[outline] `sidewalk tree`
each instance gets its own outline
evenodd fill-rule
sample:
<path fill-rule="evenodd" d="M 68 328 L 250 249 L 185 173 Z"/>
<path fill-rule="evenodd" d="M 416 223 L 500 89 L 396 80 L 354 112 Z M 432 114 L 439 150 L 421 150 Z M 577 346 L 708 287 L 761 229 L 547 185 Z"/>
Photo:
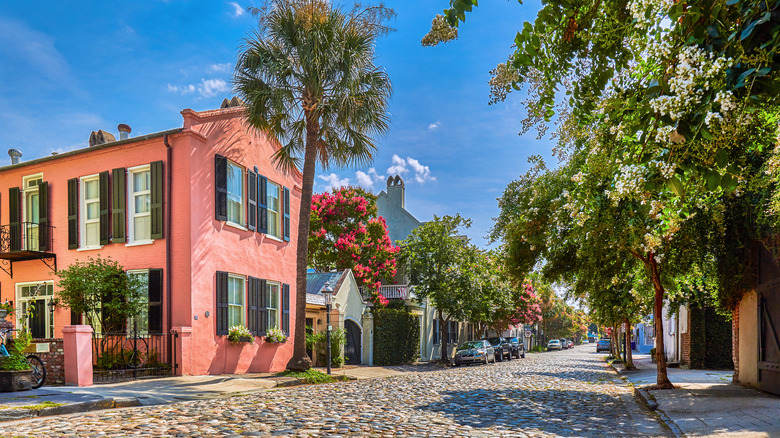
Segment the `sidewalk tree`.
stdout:
<path fill-rule="evenodd" d="M 143 310 L 142 281 L 138 276 L 128 275 L 120 264 L 109 257 L 90 257 L 85 261 L 77 261 L 57 273 L 59 278 L 56 304 L 66 307 L 76 314 L 83 315 L 88 325 L 105 333 L 119 332 L 124 330 L 127 320 Z"/>
<path fill-rule="evenodd" d="M 309 241 L 308 265 L 320 272 L 349 269 L 353 271 L 357 282 L 370 296 L 374 306 L 382 306 L 388 301 L 378 292 L 382 281 L 390 281 L 396 274 L 396 254 L 399 248 L 391 244 L 384 219 L 377 214 L 376 196 L 358 187 L 342 187 L 326 193 L 314 195 L 312 201 L 310 234 Z"/>
<path fill-rule="evenodd" d="M 439 217 L 434 215 L 433 220 L 425 223 L 414 229 L 406 239 L 400 242 L 400 261 L 408 271 L 411 283 L 415 285 L 415 293 L 420 303 L 430 299 L 430 304 L 437 309 L 440 328 L 442 358 L 445 353 L 448 333 L 446 321 L 452 319 L 459 320 L 467 318 L 467 303 L 471 298 L 474 269 L 478 266 L 477 251 L 469 245 L 467 237 L 458 233 L 463 229 L 471 226 L 471 220 L 462 218 L 460 215 Z"/>
<path fill-rule="evenodd" d="M 264 7 L 252 10 L 259 19 L 258 29 L 245 40 L 237 64 L 234 77 L 235 88 L 245 103 L 246 118 L 249 125 L 263 132 L 280 145 L 272 159 L 279 168 L 291 172 L 302 167 L 301 201 L 297 235 L 296 302 L 293 355 L 286 368 L 293 370 L 307 370 L 312 364 L 306 352 L 305 336 L 305 302 L 311 203 L 316 164 L 324 168 L 370 163 L 377 148 L 376 138 L 386 133 L 388 126 L 388 101 L 391 94 L 391 85 L 387 73 L 375 64 L 375 41 L 390 29 L 382 24 L 395 14 L 382 6 L 363 8 L 358 6 L 346 12 L 326 0 L 270 0 Z"/>

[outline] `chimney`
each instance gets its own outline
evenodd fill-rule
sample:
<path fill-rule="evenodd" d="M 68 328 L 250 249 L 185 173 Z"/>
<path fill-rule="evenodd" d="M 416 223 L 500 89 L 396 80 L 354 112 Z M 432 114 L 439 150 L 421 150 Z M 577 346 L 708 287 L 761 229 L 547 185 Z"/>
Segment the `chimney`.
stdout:
<path fill-rule="evenodd" d="M 118 124 L 117 128 L 120 134 L 120 136 L 119 140 L 124 140 L 128 138 L 129 138 L 129 134 L 131 133 L 131 128 L 129 125 L 125 124 Z"/>
<path fill-rule="evenodd" d="M 390 206 L 391 205 L 402 208 L 405 208 L 405 190 L 404 183 L 399 174 L 394 177 L 390 176 L 387 181 L 387 193 Z"/>
<path fill-rule="evenodd" d="M 104 131 L 100 130 L 98 131 L 92 131 L 89 140 L 89 146 L 91 147 L 99 145 L 106 143 L 110 143 L 116 141 L 114 135 Z"/>
<path fill-rule="evenodd" d="M 22 156 L 22 152 L 16 149 L 8 149 L 8 154 L 11 158 L 11 163 L 12 165 L 17 164 L 20 162 L 20 157 Z"/>

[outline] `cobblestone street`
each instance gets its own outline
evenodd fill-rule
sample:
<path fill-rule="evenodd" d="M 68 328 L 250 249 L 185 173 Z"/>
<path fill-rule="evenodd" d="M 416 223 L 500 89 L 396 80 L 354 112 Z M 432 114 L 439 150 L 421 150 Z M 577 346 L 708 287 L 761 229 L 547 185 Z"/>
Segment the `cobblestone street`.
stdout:
<path fill-rule="evenodd" d="M 671 436 L 653 413 L 642 408 L 635 402 L 631 391 L 604 363 L 591 344 L 579 346 L 572 350 L 529 355 L 524 359 L 492 364 L 414 372 L 395 377 L 275 390 L 246 396 L 44 418 L 0 425 L 0 436 L 36 436 L 108 437 L 121 436 L 197 436 L 210 437 L 245 436 L 399 436 L 440 437 L 469 436 L 478 437 Z"/>

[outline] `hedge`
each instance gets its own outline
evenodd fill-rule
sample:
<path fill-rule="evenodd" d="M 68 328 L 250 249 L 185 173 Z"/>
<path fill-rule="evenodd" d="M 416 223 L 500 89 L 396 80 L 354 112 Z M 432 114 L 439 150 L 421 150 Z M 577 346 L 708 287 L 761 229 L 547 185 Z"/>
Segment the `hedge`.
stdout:
<path fill-rule="evenodd" d="M 387 309 L 378 309 L 374 311 L 374 348 L 373 352 L 374 364 L 382 366 L 389 365 L 396 365 L 413 362 L 417 357 L 419 350 L 420 325 L 418 317 L 412 314 L 406 309 Z"/>

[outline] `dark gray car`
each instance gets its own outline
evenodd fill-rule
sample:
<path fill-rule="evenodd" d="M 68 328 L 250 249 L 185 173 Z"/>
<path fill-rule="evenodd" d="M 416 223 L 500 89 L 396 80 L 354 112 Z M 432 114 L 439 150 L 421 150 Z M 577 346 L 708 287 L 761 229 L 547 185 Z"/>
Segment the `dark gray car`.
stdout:
<path fill-rule="evenodd" d="M 463 343 L 458 348 L 455 353 L 454 361 L 454 365 L 457 366 L 463 364 L 496 362 L 495 350 L 490 344 L 490 343 L 484 340 L 477 340 Z"/>
<path fill-rule="evenodd" d="M 482 339 L 488 341 L 495 351 L 496 361 L 503 361 L 505 357 L 507 360 L 511 360 L 512 358 L 511 346 L 507 339 L 502 337 L 490 337 L 488 338 Z"/>
<path fill-rule="evenodd" d="M 512 338 L 507 338 L 507 340 L 511 346 L 510 350 L 512 355 L 518 359 L 525 358 L 525 353 L 524 344 L 516 337 L 510 337 Z"/>

